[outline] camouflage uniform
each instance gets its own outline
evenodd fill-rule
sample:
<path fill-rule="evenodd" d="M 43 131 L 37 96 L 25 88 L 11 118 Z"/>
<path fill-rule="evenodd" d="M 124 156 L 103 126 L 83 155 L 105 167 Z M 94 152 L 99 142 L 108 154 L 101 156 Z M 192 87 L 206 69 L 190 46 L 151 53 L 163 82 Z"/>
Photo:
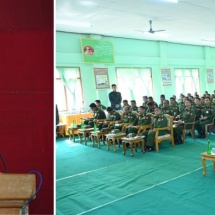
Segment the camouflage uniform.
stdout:
<path fill-rule="evenodd" d="M 151 131 L 155 128 L 159 128 L 166 127 L 168 123 L 168 121 L 165 115 L 161 114 L 159 115 L 154 117 L 152 127 L 151 125 L 150 132 L 148 131 L 144 131 L 140 134 L 145 136 L 144 140 L 145 139 L 146 141 L 146 146 L 148 146 L 153 147 L 154 145 L 155 133 L 157 132 Z M 166 134 L 166 131 L 164 130 L 160 131 L 159 132 L 159 136 Z"/>

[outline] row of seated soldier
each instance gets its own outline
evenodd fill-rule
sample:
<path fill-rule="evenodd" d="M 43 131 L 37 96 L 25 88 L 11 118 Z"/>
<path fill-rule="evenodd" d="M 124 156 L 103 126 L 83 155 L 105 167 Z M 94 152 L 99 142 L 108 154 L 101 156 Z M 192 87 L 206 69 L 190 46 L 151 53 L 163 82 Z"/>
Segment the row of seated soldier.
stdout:
<path fill-rule="evenodd" d="M 99 120 L 98 129 L 102 131 L 106 130 L 110 131 L 116 130 L 125 132 L 127 135 L 132 134 L 137 134 L 139 127 L 145 125 L 150 125 L 149 129 L 142 132 L 139 136 L 144 136 L 145 143 L 145 151 L 149 152 L 154 150 L 154 143 L 155 133 L 152 129 L 166 127 L 168 122 L 166 115 L 167 114 L 174 117 L 174 127 L 173 125 L 174 140 L 175 144 L 182 144 L 182 139 L 181 135 L 185 123 L 194 122 L 195 129 L 198 133 L 197 138 L 206 138 L 205 129 L 205 125 L 211 123 L 215 117 L 215 90 L 213 95 L 206 93 L 200 98 L 196 93 L 193 97 L 189 92 L 185 97 L 182 93 L 180 96 L 180 100 L 177 102 L 174 96 L 167 100 L 164 95 L 160 95 L 160 103 L 159 105 L 154 101 L 152 97 L 143 96 L 143 104 L 137 108 L 135 99 L 129 104 L 127 100 L 123 100 L 123 110 L 119 111 L 109 107 L 107 108 L 101 104 L 100 100 L 96 100 L 95 103 L 91 103 L 89 107 L 94 114 L 94 118 L 90 119 L 89 118 L 84 121 L 84 124 L 93 128 L 95 120 Z M 157 135 L 164 135 L 167 131 L 163 130 Z M 189 129 L 192 125 L 188 123 L 186 129 Z"/>

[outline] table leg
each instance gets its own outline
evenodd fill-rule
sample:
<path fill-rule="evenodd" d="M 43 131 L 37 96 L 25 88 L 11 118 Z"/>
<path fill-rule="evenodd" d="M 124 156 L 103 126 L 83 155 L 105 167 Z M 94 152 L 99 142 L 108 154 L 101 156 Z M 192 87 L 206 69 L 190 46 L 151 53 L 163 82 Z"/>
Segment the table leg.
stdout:
<path fill-rule="evenodd" d="M 126 152 L 126 143 L 124 142 L 122 142 L 123 148 L 123 153 L 125 156 Z"/>
<path fill-rule="evenodd" d="M 145 153 L 145 143 L 144 138 L 141 142 L 142 150 L 143 153 Z"/>
<path fill-rule="evenodd" d="M 72 129 L 73 142 L 75 142 L 75 138 L 74 129 Z M 70 138 L 71 140 L 71 137 Z"/>
<path fill-rule="evenodd" d="M 68 129 L 69 139 L 70 140 L 71 140 L 71 136 L 70 129 Z"/>
<path fill-rule="evenodd" d="M 206 173 L 206 167 L 205 158 L 202 157 L 202 164 L 204 169 L 203 170 L 203 174 L 205 177 Z"/>
<path fill-rule="evenodd" d="M 107 147 L 108 152 L 110 149 L 110 143 L 109 138 L 106 137 L 107 143 L 108 146 Z"/>
<path fill-rule="evenodd" d="M 133 143 L 132 142 L 128 144 L 130 144 L 131 153 L 131 156 L 134 156 L 133 147 Z"/>
<path fill-rule="evenodd" d="M 92 145 L 94 148 L 94 135 L 91 135 L 92 141 Z"/>
<path fill-rule="evenodd" d="M 84 135 L 83 133 L 85 145 L 87 145 L 86 134 L 85 132 Z"/>
<path fill-rule="evenodd" d="M 111 139 L 113 140 L 114 152 L 116 152 L 116 149 L 115 138 Z"/>
<path fill-rule="evenodd" d="M 79 138 L 79 142 L 82 143 L 82 134 L 80 133 L 78 133 Z"/>
<path fill-rule="evenodd" d="M 97 135 L 98 148 L 100 149 L 100 135 Z"/>

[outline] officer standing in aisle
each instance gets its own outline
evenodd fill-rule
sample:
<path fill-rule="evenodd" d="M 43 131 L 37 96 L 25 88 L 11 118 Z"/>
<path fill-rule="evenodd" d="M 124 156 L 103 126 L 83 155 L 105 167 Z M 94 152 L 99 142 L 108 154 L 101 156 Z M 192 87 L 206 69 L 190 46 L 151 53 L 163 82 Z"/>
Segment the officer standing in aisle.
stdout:
<path fill-rule="evenodd" d="M 112 84 L 112 89 L 113 91 L 109 93 L 109 100 L 111 104 L 111 107 L 115 110 L 121 110 L 121 106 L 122 98 L 121 93 L 116 91 L 116 84 Z"/>

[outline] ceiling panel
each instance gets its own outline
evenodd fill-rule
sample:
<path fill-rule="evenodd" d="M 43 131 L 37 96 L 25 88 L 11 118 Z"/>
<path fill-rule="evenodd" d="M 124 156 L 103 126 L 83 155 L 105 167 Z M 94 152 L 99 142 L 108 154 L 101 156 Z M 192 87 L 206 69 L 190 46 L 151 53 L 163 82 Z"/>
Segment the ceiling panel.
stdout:
<path fill-rule="evenodd" d="M 179 3 L 170 3 L 164 0 L 105 0 L 56 0 L 56 30 L 77 33 L 83 33 L 103 35 L 130 38 L 152 40 L 159 40 L 189 44 L 206 45 L 215 47 L 215 0 L 179 0 Z M 166 31 L 161 35 L 154 34 L 146 35 L 141 31 L 149 31 L 149 20 L 153 20 L 152 26 L 154 31 L 155 30 L 165 29 Z M 81 26 L 86 24 L 92 25 L 91 27 Z M 209 40 L 214 42 L 207 42 L 201 40 Z"/>

